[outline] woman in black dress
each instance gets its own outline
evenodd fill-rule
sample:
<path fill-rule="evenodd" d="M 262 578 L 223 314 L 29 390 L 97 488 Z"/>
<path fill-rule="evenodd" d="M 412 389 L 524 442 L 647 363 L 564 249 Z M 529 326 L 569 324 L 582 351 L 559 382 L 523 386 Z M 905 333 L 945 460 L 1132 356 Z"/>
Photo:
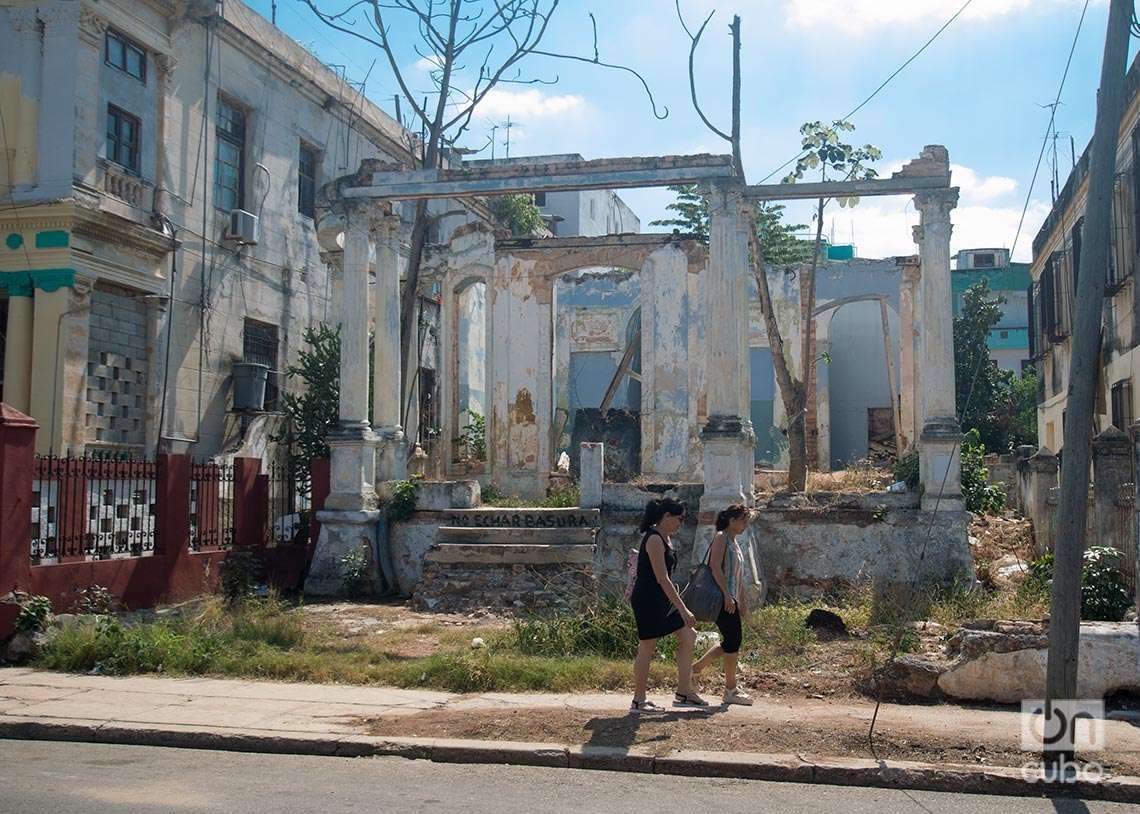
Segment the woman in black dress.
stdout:
<path fill-rule="evenodd" d="M 647 504 L 641 527 L 643 535 L 638 554 L 636 581 L 630 598 L 638 630 L 639 644 L 634 667 L 634 697 L 629 711 L 634 714 L 663 711 L 662 707 L 646 699 L 649 671 L 659 638 L 675 633 L 678 637 L 677 661 L 678 669 L 678 687 L 673 706 L 708 706 L 706 702 L 691 690 L 692 659 L 696 636 L 694 616 L 686 607 L 671 576 L 677 559 L 669 539 L 680 527 L 686 512 L 685 505 L 671 498 L 653 499 Z"/>

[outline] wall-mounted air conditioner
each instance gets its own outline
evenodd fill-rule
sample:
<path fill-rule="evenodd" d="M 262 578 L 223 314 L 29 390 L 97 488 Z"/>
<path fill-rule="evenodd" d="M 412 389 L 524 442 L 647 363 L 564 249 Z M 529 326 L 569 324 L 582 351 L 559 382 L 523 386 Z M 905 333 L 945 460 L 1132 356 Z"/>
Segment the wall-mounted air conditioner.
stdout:
<path fill-rule="evenodd" d="M 252 213 L 239 209 L 235 209 L 230 212 L 230 224 L 225 236 L 227 240 L 231 240 L 244 245 L 254 245 L 258 243 L 258 217 Z"/>

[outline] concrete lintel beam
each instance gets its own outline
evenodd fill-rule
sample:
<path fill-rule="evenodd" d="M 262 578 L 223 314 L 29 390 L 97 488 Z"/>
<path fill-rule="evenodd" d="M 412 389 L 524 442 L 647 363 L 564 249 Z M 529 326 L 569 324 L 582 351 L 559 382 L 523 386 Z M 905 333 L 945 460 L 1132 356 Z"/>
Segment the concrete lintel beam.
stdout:
<path fill-rule="evenodd" d="M 750 185 L 745 188 L 745 197 L 750 200 L 787 200 L 858 196 L 862 197 L 915 194 L 924 191 L 950 188 L 950 173 L 936 175 L 848 181 L 799 183 L 760 185 Z"/>
<path fill-rule="evenodd" d="M 560 166 L 556 169 L 540 165 L 511 167 L 514 172 L 489 174 L 484 170 L 433 170 L 373 173 L 371 185 L 343 189 L 342 196 L 346 198 L 411 199 L 453 198 L 527 192 L 626 188 L 664 186 L 732 178 L 731 162 L 709 161 L 707 155 L 703 161 L 688 163 L 677 161 L 661 167 L 651 159 L 605 159 L 604 169 L 588 166 L 602 162 L 582 162 L 577 166 Z"/>

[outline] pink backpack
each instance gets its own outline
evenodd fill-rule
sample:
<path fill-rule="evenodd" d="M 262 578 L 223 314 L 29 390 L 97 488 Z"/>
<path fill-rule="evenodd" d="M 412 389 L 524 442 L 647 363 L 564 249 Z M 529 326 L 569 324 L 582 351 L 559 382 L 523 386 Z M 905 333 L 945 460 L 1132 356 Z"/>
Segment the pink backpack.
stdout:
<path fill-rule="evenodd" d="M 629 551 L 626 567 L 627 571 L 627 581 L 624 592 L 624 598 L 627 602 L 631 600 L 632 595 L 636 581 L 638 567 L 639 549 L 634 548 Z"/>

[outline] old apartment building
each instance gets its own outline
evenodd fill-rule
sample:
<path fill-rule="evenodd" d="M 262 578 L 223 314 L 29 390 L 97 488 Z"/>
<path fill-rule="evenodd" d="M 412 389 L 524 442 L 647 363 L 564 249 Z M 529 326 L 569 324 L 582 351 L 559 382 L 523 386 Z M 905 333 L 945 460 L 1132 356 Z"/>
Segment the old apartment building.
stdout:
<path fill-rule="evenodd" d="M 240 438 L 255 411 L 236 411 L 234 376 L 266 365 L 269 377 L 262 411 L 276 410 L 286 364 L 297 357 L 307 326 L 337 322 L 334 293 L 337 281 L 318 244 L 315 199 L 320 186 L 372 157 L 408 161 L 414 138 L 333 71 L 240 2 L 132 0 L 5 2 L 0 7 L 0 90 L 4 160 L 0 163 L 0 324 L 3 328 L 2 399 L 39 420 L 39 452 L 152 451 L 158 447 L 210 456 Z M 427 341 L 421 362 L 431 372 L 433 349 Z"/>
<path fill-rule="evenodd" d="M 1031 353 L 1038 370 L 1038 427 L 1040 443 L 1054 452 L 1061 450 L 1070 370 L 1071 340 L 1077 282 L 1082 274 L 1098 273 L 1107 275 L 1096 421 L 1098 431 L 1112 425 L 1127 430 L 1137 415 L 1135 384 L 1140 358 L 1140 289 L 1135 278 L 1140 227 L 1140 59 L 1133 61 L 1126 79 L 1127 102 L 1118 141 L 1112 208 L 1111 244 L 1108 269 L 1093 269 L 1082 265 L 1081 246 L 1088 187 L 1089 149 L 1084 150 L 1034 241 L 1030 305 Z"/>

